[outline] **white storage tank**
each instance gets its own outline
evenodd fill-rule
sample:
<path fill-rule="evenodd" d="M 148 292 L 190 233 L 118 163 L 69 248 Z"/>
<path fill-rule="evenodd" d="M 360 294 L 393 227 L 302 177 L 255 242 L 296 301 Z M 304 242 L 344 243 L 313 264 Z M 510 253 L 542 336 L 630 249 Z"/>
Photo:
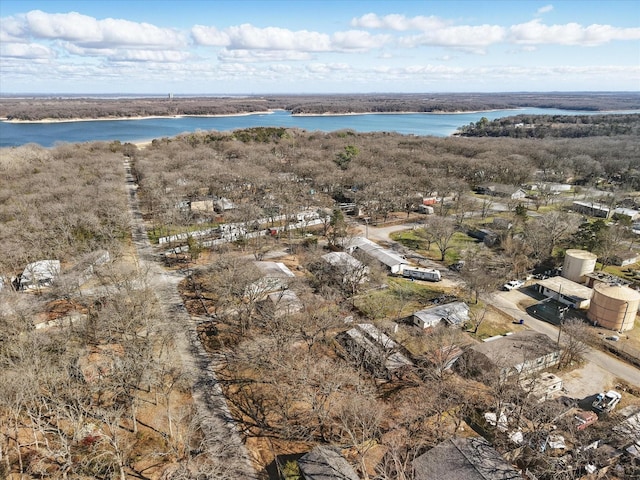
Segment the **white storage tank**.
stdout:
<path fill-rule="evenodd" d="M 574 249 L 570 249 L 566 251 L 562 271 L 562 276 L 576 283 L 584 283 L 586 279 L 585 275 L 593 272 L 595 269 L 597 259 L 597 255 L 584 250 Z"/>
<path fill-rule="evenodd" d="M 625 286 L 614 284 L 599 283 L 594 286 L 594 293 L 587 316 L 591 321 L 604 328 L 617 331 L 625 331 L 633 329 L 640 301 L 640 292 Z"/>

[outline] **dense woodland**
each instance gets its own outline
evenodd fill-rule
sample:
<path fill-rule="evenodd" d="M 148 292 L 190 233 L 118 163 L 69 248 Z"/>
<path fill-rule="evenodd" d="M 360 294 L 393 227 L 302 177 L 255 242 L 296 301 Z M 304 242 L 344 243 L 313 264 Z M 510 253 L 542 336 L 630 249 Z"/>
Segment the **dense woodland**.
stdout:
<path fill-rule="evenodd" d="M 640 108 L 640 96 L 636 93 L 554 93 L 550 94 L 522 93 L 509 93 L 501 94 L 489 93 L 429 94 L 313 95 L 284 96 L 280 95 L 229 97 L 183 97 L 145 98 L 25 97 L 0 97 L 0 117 L 12 120 L 33 121 L 48 119 L 59 120 L 85 118 L 124 118 L 148 116 L 201 115 L 222 115 L 261 112 L 277 109 L 282 109 L 298 114 L 388 113 L 407 112 L 456 112 L 527 107 L 556 108 L 595 111 L 604 110 L 624 110 Z"/>
<path fill-rule="evenodd" d="M 176 326 L 162 311 L 154 289 L 136 269 L 132 254 L 123 162 L 130 161 L 150 238 L 234 223 L 258 230 L 256 218 L 290 217 L 308 208 L 321 213 L 327 221 L 314 230 L 238 241 L 211 249 L 202 248 L 189 236 L 187 255 L 170 255 L 160 244 L 157 252 L 169 268 L 181 267 L 188 273 L 181 287 L 186 307 L 201 320 L 201 338 L 215 357 L 217 374 L 237 424 L 264 479 L 267 465 L 278 455 L 304 452 L 317 443 L 342 446 L 364 479 L 412 479 L 411 459 L 455 434 L 479 412 L 514 404 L 518 417 L 541 436 L 566 406 L 556 402 L 540 406 L 523 396 L 515 385 L 488 371 L 486 376 L 471 378 L 464 372 L 444 373 L 445 357 L 428 361 L 428 353 L 477 339 L 456 329 L 439 329 L 430 335 L 403 327 L 399 340 L 417 367 L 399 376 L 379 379 L 335 344 L 346 317 L 371 322 L 386 332 L 407 306 L 430 304 L 442 294 L 391 278 L 371 264 L 367 282 L 349 281 L 319 266 L 324 245 L 336 250 L 351 235 L 347 218 L 335 207 L 339 202 L 360 205 L 373 223 L 407 218 L 428 195 L 445 198 L 417 231 L 418 243 L 438 246 L 444 260 L 451 251 L 450 238 L 468 230 L 468 211 L 482 220 L 496 200 L 472 194 L 475 187 L 490 184 L 514 186 L 569 181 L 585 191 L 598 187 L 596 201 L 633 206 L 632 192 L 640 188 L 640 136 L 632 134 L 583 138 L 439 138 L 345 131 L 326 133 L 277 128 L 256 128 L 231 133 L 201 132 L 154 140 L 146 149 L 118 142 L 62 145 L 47 149 L 32 145 L 0 150 L 0 277 L 10 280 L 29 262 L 45 258 L 61 259 L 63 271 L 72 269 L 87 253 L 105 248 L 115 260 L 99 272 L 89 293 L 64 282 L 32 295 L 3 288 L 0 299 L 0 476 L 13 472 L 27 478 L 235 478 L 224 455 L 205 462 L 197 417 L 189 401 L 189 378 L 175 357 Z M 537 217 L 528 217 L 521 204 L 507 199 L 504 217 L 515 225 L 494 250 L 469 241 L 467 251 L 454 253 L 467 261 L 466 290 L 456 294 L 470 303 L 506 279 L 553 259 L 557 249 L 584 243 L 604 253 L 626 237 L 605 225 L 593 236 L 581 218 L 558 207 L 553 198 L 540 191 Z M 301 312 L 276 316 L 250 287 L 261 277 L 252 261 L 275 249 L 286 252 L 296 274 L 290 285 L 304 304 Z M 540 479 L 574 479 L 582 475 L 537 449 L 525 449 L 514 456 L 519 466 L 533 470 Z M 613 436 L 606 422 L 596 428 L 577 432 L 570 416 L 557 422 L 578 446 Z M 60 316 L 58 312 L 83 314 L 83 319 L 63 329 L 35 329 L 35 323 Z M 563 334 L 578 346 L 562 359 L 567 366 L 578 358 L 584 331 L 569 324 Z M 224 197 L 235 207 L 223 213 L 186 207 Z M 599 450 L 574 450 L 572 463 L 601 462 Z M 477 331 L 486 309 L 478 303 L 468 329 Z M 578 109 L 580 95 L 544 101 L 570 106 Z M 637 478 L 638 467 L 628 463 L 617 474 L 619 478 Z M 511 446 L 494 432 L 494 445 L 505 453 Z M 101 370 L 94 375 L 85 365 L 101 358 Z M 384 284 L 391 295 L 384 300 L 372 294 Z M 284 462 L 280 468 L 296 479 L 294 468 Z M 60 116 L 79 114 L 72 104 Z M 486 102 L 507 102 L 509 97 L 487 98 Z M 242 108 L 260 108 L 244 99 Z"/>
<path fill-rule="evenodd" d="M 484 117 L 479 121 L 460 128 L 456 135 L 468 137 L 500 137 L 523 138 L 538 138 L 553 137 L 572 138 L 629 135 L 640 135 L 640 114 L 621 115 L 590 115 L 586 116 L 578 115 L 574 116 L 564 115 L 520 115 L 502 118 L 491 121 Z"/>

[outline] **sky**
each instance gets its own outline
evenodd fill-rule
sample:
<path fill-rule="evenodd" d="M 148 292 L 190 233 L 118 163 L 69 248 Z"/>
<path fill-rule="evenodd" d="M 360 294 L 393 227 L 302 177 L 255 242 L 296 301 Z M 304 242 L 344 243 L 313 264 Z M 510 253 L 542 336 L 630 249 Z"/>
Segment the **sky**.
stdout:
<path fill-rule="evenodd" d="M 0 94 L 42 93 L 47 94 L 241 94 L 379 93 L 557 91 L 640 91 L 640 0 L 566 0 L 544 1 L 516 0 L 409 0 L 230 0 L 103 0 L 0 0 Z"/>

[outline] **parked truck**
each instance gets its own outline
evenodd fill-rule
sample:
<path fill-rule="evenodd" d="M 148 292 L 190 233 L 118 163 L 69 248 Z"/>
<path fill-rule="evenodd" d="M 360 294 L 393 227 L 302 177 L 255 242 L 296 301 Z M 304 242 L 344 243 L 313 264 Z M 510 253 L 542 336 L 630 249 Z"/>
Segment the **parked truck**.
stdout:
<path fill-rule="evenodd" d="M 441 281 L 441 274 L 439 270 L 435 269 L 431 269 L 418 267 L 414 267 L 403 265 L 402 272 L 403 277 L 408 278 L 414 279 L 431 281 L 436 282 Z"/>
<path fill-rule="evenodd" d="M 613 390 L 607 391 L 609 392 L 599 394 L 592 404 L 594 410 L 599 413 L 607 413 L 612 411 L 617 405 L 621 399 L 621 394 Z"/>

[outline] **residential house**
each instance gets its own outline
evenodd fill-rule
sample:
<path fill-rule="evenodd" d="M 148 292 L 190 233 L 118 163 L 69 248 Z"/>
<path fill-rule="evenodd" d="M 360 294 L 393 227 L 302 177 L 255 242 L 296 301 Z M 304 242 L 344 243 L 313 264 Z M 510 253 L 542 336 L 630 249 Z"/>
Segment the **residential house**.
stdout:
<path fill-rule="evenodd" d="M 460 327 L 469 320 L 469 308 L 466 303 L 459 301 L 445 304 L 431 306 L 413 313 L 411 317 L 411 322 L 418 327 L 425 329 L 434 327 L 444 322 L 448 325 L 453 326 Z"/>
<path fill-rule="evenodd" d="M 413 460 L 413 480 L 522 480 L 522 474 L 510 464 L 482 437 L 472 437 L 468 438 L 453 438 L 445 441 Z"/>
<path fill-rule="evenodd" d="M 235 204 L 228 199 L 223 197 L 217 199 L 214 203 L 214 208 L 216 212 L 220 213 L 224 213 L 225 211 L 232 210 L 236 208 Z"/>
<path fill-rule="evenodd" d="M 362 366 L 368 370 L 375 376 L 382 378 L 389 378 L 393 373 L 413 364 L 402 352 L 399 345 L 385 334 L 371 324 L 358 324 L 356 327 L 344 332 L 337 337 L 345 352 L 358 367 Z"/>
<path fill-rule="evenodd" d="M 210 213 L 214 212 L 214 202 L 212 199 L 206 200 L 190 201 L 190 209 L 192 212 L 205 213 Z"/>
<path fill-rule="evenodd" d="M 525 330 L 513 334 L 487 339 L 483 343 L 472 346 L 464 354 L 466 367 L 470 368 L 470 374 L 476 375 L 484 370 L 493 368 L 497 369 L 502 377 L 507 377 L 515 375 L 527 375 L 557 365 L 560 359 L 560 349 L 556 342 L 545 335 L 531 330 Z"/>
<path fill-rule="evenodd" d="M 298 466 L 303 480 L 359 480 L 358 476 L 353 468 L 341 454 L 336 449 L 326 446 L 317 446 L 298 460 Z"/>
<path fill-rule="evenodd" d="M 20 278 L 19 285 L 19 290 L 31 290 L 51 286 L 60 273 L 61 265 L 59 260 L 41 260 L 36 262 L 31 263 L 26 266 Z"/>
<path fill-rule="evenodd" d="M 600 204 L 595 202 L 583 201 L 574 201 L 572 204 L 572 209 L 577 212 L 594 217 L 603 218 L 607 219 L 611 216 L 612 212 L 610 208 L 605 205 Z"/>
<path fill-rule="evenodd" d="M 536 289 L 545 296 L 576 309 L 588 309 L 590 304 L 591 298 L 593 294 L 593 290 L 586 286 L 568 279 L 561 276 L 556 276 L 541 280 L 536 282 Z"/>
<path fill-rule="evenodd" d="M 385 266 L 391 273 L 396 274 L 400 273 L 402 269 L 402 265 L 408 264 L 406 259 L 392 250 L 385 248 L 366 238 L 362 237 L 354 237 L 345 248 L 348 253 L 353 253 L 357 248 L 363 252 L 368 256 Z"/>
<path fill-rule="evenodd" d="M 297 313 L 303 310 L 304 306 L 295 292 L 289 289 L 286 289 L 275 292 L 269 293 L 266 300 L 266 307 L 274 316 L 278 318 Z"/>
<path fill-rule="evenodd" d="M 640 219 L 640 211 L 633 209 L 619 207 L 614 209 L 613 214 L 614 218 L 619 218 L 626 219 L 632 222 L 636 221 L 636 220 Z"/>
<path fill-rule="evenodd" d="M 527 193 L 524 189 L 510 185 L 500 184 L 491 184 L 489 185 L 482 185 L 475 188 L 474 191 L 479 194 L 509 198 L 514 199 L 523 199 L 527 197 Z"/>
<path fill-rule="evenodd" d="M 285 264 L 280 262 L 266 261 L 257 261 L 253 263 L 262 272 L 263 276 L 258 280 L 246 288 L 245 296 L 264 298 L 268 294 L 274 292 L 282 291 L 287 289 L 291 280 L 295 276 Z"/>
<path fill-rule="evenodd" d="M 611 258 L 611 262 L 615 265 L 623 267 L 634 264 L 638 262 L 639 256 L 638 252 L 630 251 L 615 253 Z"/>
<path fill-rule="evenodd" d="M 481 241 L 488 247 L 494 246 L 500 239 L 499 235 L 495 232 L 489 229 L 472 229 L 466 232 L 471 237 Z"/>
<path fill-rule="evenodd" d="M 368 267 L 351 255 L 345 252 L 331 252 L 322 256 L 322 259 L 330 265 L 332 269 L 336 270 L 342 277 L 342 282 L 345 284 L 356 284 L 365 282 L 369 271 Z"/>

